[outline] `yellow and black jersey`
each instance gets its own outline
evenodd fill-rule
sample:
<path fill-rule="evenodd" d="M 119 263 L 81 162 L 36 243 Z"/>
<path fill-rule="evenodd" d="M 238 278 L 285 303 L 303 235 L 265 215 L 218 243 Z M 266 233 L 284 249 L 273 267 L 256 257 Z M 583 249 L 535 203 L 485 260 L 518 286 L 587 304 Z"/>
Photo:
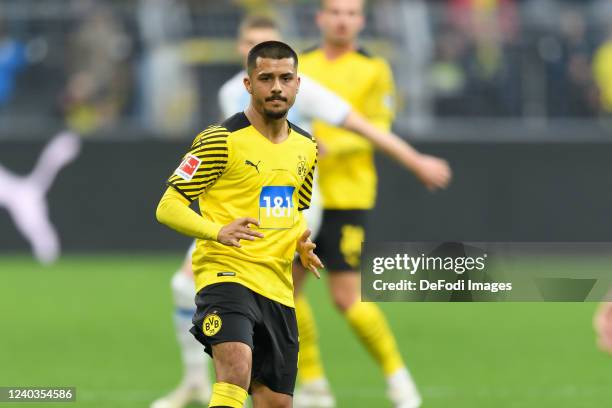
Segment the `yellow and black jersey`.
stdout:
<path fill-rule="evenodd" d="M 328 60 L 320 48 L 303 53 L 300 57 L 300 71 L 312 78 L 348 101 L 354 109 L 380 128 L 389 130 L 394 117 L 395 88 L 391 69 L 384 59 L 371 56 L 361 49 L 347 53 L 334 60 Z M 324 146 L 327 153 L 319 162 L 319 184 L 322 194 L 325 209 L 370 209 L 375 205 L 377 179 L 373 156 L 373 146 L 365 138 L 346 130 L 317 121 L 313 125 L 313 134 Z"/>
<path fill-rule="evenodd" d="M 225 225 L 241 217 L 252 217 L 259 220 L 259 229 L 266 237 L 252 241 L 241 240 L 242 248 L 230 247 L 214 241 L 198 240 L 192 260 L 197 290 L 214 283 L 225 282 L 239 283 L 268 298 L 293 307 L 293 288 L 291 266 L 295 252 L 297 239 L 307 227 L 301 211 L 309 207 L 312 191 L 313 176 L 317 159 L 316 141 L 307 133 L 289 122 L 289 137 L 281 143 L 273 143 L 253 127 L 244 113 L 238 113 L 218 126 L 211 126 L 197 136 L 192 146 L 175 172 L 168 180 L 168 184 L 190 201 L 199 200 L 199 206 L 202 217 L 217 224 Z"/>

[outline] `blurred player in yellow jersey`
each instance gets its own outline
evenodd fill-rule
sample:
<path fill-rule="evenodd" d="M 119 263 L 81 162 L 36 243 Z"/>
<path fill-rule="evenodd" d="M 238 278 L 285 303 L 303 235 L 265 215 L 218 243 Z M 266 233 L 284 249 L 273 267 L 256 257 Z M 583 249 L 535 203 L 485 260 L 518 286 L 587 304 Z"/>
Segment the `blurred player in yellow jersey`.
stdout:
<path fill-rule="evenodd" d="M 319 186 L 322 194 L 324 211 L 321 229 L 317 241 L 317 250 L 328 270 L 330 290 L 335 304 L 361 341 L 380 366 L 387 380 L 389 397 L 397 408 L 415 408 L 420 406 L 421 398 L 399 352 L 396 342 L 383 314 L 375 304 L 360 302 L 360 278 L 358 273 L 361 245 L 365 238 L 365 228 L 369 211 L 375 204 L 377 180 L 372 142 L 350 131 L 316 121 L 312 132 L 326 149 L 319 162 Z M 301 72 L 333 91 L 350 103 L 353 108 L 381 130 L 389 131 L 393 119 L 395 93 L 391 70 L 387 62 L 371 55 L 357 46 L 357 38 L 364 25 L 363 0 L 323 0 L 316 20 L 322 34 L 322 45 L 301 55 Z M 444 188 L 450 180 L 450 169 L 445 161 L 419 153 L 405 144 L 398 143 L 396 153 L 384 146 L 384 150 L 392 155 L 415 174 L 428 189 Z M 296 289 L 302 286 L 300 276 L 294 271 Z M 307 350 L 312 346 L 302 337 L 301 350 Z M 301 332 L 302 321 L 298 318 Z"/>
<path fill-rule="evenodd" d="M 157 219 L 175 230 L 198 239 L 193 258 L 197 308 L 190 331 L 204 346 L 207 353 L 213 357 L 216 379 L 209 404 L 209 408 L 242 408 L 250 391 L 254 408 L 290 408 L 297 374 L 298 336 L 294 306 L 291 264 L 297 251 L 304 267 L 319 275 L 316 269 L 324 267 L 315 254 L 302 211 L 309 208 L 317 154 L 316 142 L 310 135 L 287 120 L 288 109 L 293 105 L 300 84 L 297 55 L 288 45 L 277 41 L 266 41 L 252 48 L 247 58 L 248 75 L 243 82 L 251 98 L 249 106 L 218 125 L 211 126 L 198 135 L 179 166 L 168 180 L 168 187 L 157 208 Z M 188 204 L 198 199 L 200 215 L 191 210 Z"/>

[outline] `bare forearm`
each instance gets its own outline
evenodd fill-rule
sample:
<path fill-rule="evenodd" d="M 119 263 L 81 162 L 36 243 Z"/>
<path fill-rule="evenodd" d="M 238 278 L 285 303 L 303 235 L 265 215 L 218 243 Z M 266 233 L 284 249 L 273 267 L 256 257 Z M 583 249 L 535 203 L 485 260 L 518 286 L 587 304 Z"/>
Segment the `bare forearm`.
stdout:
<path fill-rule="evenodd" d="M 218 234 L 222 226 L 216 224 L 205 219 L 189 208 L 189 201 L 185 198 L 173 188 L 169 186 L 159 203 L 156 212 L 157 221 L 185 235 L 201 239 L 212 240 L 217 240 Z"/>

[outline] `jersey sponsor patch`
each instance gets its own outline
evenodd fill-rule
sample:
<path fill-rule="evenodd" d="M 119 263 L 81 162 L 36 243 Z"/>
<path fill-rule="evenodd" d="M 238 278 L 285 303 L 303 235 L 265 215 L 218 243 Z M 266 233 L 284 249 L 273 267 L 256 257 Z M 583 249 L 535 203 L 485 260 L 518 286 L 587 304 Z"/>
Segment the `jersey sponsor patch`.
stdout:
<path fill-rule="evenodd" d="M 187 155 L 183 160 L 179 166 L 175 171 L 175 174 L 187 181 L 191 180 L 195 174 L 199 167 L 201 163 L 201 159 L 194 155 Z"/>
<path fill-rule="evenodd" d="M 204 319 L 202 327 L 203 333 L 207 336 L 213 336 L 219 332 L 222 326 L 222 319 L 216 314 L 208 314 Z"/>
<path fill-rule="evenodd" d="M 287 229 L 293 227 L 294 223 L 295 212 L 293 200 L 293 194 L 296 188 L 292 186 L 264 186 L 261 191 L 259 202 L 259 216 L 260 228 L 265 229 Z"/>

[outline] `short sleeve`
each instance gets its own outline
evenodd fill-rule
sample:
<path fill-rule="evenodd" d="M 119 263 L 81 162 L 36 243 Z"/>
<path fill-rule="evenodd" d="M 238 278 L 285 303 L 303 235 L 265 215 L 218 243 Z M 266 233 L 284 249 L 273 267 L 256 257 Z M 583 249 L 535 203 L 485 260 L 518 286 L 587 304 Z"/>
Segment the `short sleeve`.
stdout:
<path fill-rule="evenodd" d="M 228 158 L 228 146 L 227 139 L 230 131 L 220 126 L 211 126 L 197 136 L 194 141 L 190 149 L 183 158 L 180 164 L 168 180 L 167 184 L 175 189 L 190 201 L 194 201 L 200 195 L 219 178 L 227 166 Z"/>
<path fill-rule="evenodd" d="M 396 96 L 395 87 L 393 76 L 391 69 L 387 62 L 381 59 L 378 59 L 379 62 L 377 72 L 376 79 L 373 81 L 363 113 L 365 117 L 378 127 L 385 130 L 390 130 L 395 114 L 395 100 Z"/>

